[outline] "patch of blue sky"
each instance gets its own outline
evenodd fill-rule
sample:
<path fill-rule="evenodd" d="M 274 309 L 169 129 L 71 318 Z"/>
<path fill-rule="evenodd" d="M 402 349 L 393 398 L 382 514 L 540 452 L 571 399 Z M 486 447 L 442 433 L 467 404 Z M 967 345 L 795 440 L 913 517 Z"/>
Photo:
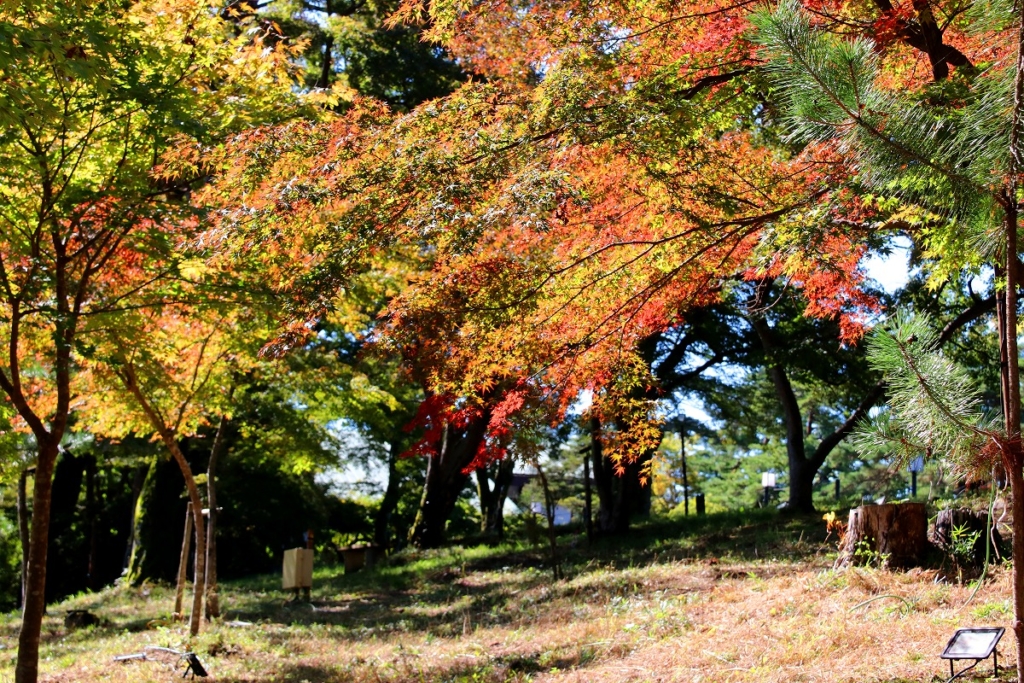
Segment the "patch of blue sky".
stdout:
<path fill-rule="evenodd" d="M 912 274 L 910 263 L 911 241 L 903 236 L 898 236 L 889 243 L 887 252 L 871 252 L 862 262 L 862 266 L 870 279 L 886 292 L 892 294 L 905 287 L 909 281 Z"/>

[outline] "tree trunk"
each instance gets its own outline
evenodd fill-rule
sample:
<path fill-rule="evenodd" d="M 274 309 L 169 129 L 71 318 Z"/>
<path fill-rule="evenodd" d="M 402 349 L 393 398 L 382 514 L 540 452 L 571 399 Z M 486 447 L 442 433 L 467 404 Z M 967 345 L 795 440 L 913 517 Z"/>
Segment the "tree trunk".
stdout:
<path fill-rule="evenodd" d="M 27 589 L 27 571 L 29 559 L 30 539 L 29 526 L 30 522 L 27 498 L 27 478 L 30 472 L 30 467 L 21 471 L 19 478 L 17 504 L 19 535 L 21 546 L 21 587 L 19 607 L 24 609 Z"/>
<path fill-rule="evenodd" d="M 223 415 L 220 420 L 211 449 L 207 472 L 207 485 L 209 513 L 206 534 L 206 575 L 205 579 L 206 587 L 206 617 L 208 621 L 220 617 L 220 610 L 217 580 L 217 560 L 216 525 L 218 514 L 218 506 L 216 494 L 216 467 L 221 455 L 225 450 L 228 439 L 229 419 Z"/>
<path fill-rule="evenodd" d="M 476 473 L 478 484 L 478 493 L 481 505 L 481 532 L 487 537 L 495 539 L 502 539 L 504 535 L 504 523 L 503 511 L 504 505 L 512 479 L 514 468 L 514 460 L 507 457 L 487 468 L 477 468 Z M 493 469 L 493 488 L 489 484 L 488 469 Z"/>
<path fill-rule="evenodd" d="M 641 483 L 641 475 L 645 466 L 650 460 L 651 454 L 647 453 L 638 460 L 624 464 L 622 473 L 614 473 L 615 464 L 609 458 L 604 458 L 603 468 L 606 481 L 611 493 L 610 510 L 606 506 L 606 501 L 602 499 L 599 513 L 599 529 L 602 533 L 623 534 L 628 532 L 633 516 L 649 516 L 651 499 L 651 487 Z"/>
<path fill-rule="evenodd" d="M 446 424 L 436 450 L 429 457 L 423 494 L 415 522 L 410 532 L 410 542 L 418 548 L 431 548 L 440 546 L 446 539 L 446 528 L 447 522 L 455 508 L 458 498 L 468 479 L 468 474 L 463 472 L 472 462 L 483 441 L 491 411 L 485 410 L 481 415 L 473 419 L 468 426 L 459 431 Z"/>
<path fill-rule="evenodd" d="M 136 539 L 138 523 L 137 514 L 137 509 L 142 492 L 149 466 L 135 468 L 133 476 L 131 491 L 132 495 L 131 516 L 129 531 L 129 536 L 127 540 L 122 568 L 125 575 L 130 584 L 134 580 L 133 571 L 133 560 L 136 550 Z"/>
<path fill-rule="evenodd" d="M 533 464 L 537 471 L 538 477 L 541 483 L 545 504 L 545 515 L 547 527 L 549 546 L 549 551 L 552 565 L 553 577 L 556 582 L 562 580 L 562 573 L 557 548 L 557 540 L 554 522 L 556 504 L 550 489 L 549 483 L 545 474 L 538 461 L 534 461 Z"/>
<path fill-rule="evenodd" d="M 468 475 L 464 474 L 457 468 L 446 467 L 441 458 L 431 456 L 428 462 L 425 484 L 418 512 L 410 533 L 410 544 L 422 549 L 435 548 L 445 543 L 447 522 L 455 508 L 458 498 L 468 479 Z M 470 464 L 468 459 L 465 464 Z"/>
<path fill-rule="evenodd" d="M 186 510 L 183 538 L 176 584 L 175 604 L 173 611 L 173 618 L 178 621 L 183 620 L 184 616 L 182 611 L 183 601 L 187 580 L 187 571 L 190 554 L 193 520 L 193 509 L 192 504 L 188 502 Z"/>
<path fill-rule="evenodd" d="M 129 555 L 126 565 L 127 571 L 126 575 L 130 584 L 134 585 L 146 575 L 144 569 L 146 549 L 141 532 L 145 516 L 149 506 L 149 500 L 156 482 L 159 466 L 159 461 L 158 457 L 152 457 L 148 466 L 138 469 L 132 486 L 137 486 L 133 499 L 130 546 L 128 549 Z"/>
<path fill-rule="evenodd" d="M 584 512 L 586 533 L 588 546 L 592 544 L 594 532 L 592 513 L 592 489 L 591 484 L 590 461 L 589 453 L 584 453 L 583 463 L 584 467 Z"/>
<path fill-rule="evenodd" d="M 769 279 L 757 282 L 754 296 L 748 304 L 748 318 L 763 348 L 768 366 L 768 374 L 782 409 L 786 433 L 786 443 L 789 477 L 789 498 L 786 509 L 792 512 L 814 512 L 813 487 L 814 477 L 834 448 L 853 430 L 856 425 L 884 395 L 886 385 L 881 380 L 868 391 L 859 405 L 842 425 L 823 439 L 813 451 L 809 452 L 805 444 L 804 427 L 799 404 L 785 368 L 778 357 L 776 340 L 772 330 L 762 313 L 773 280 Z M 971 310 L 974 314 L 958 318 L 959 327 L 976 318 L 985 310 L 975 306 Z M 950 329 L 943 331 L 951 336 L 957 327 Z"/>
<path fill-rule="evenodd" d="M 494 492 L 491 487 L 487 470 L 487 467 L 477 467 L 474 472 L 476 476 L 478 500 L 480 505 L 480 529 L 482 534 L 486 535 L 488 528 L 489 514 L 494 505 Z"/>
<path fill-rule="evenodd" d="M 928 548 L 927 531 L 927 508 L 922 502 L 863 506 L 851 510 L 843 546 L 837 564 L 843 566 L 851 564 L 864 563 L 903 568 L 920 565 Z"/>
<path fill-rule="evenodd" d="M 50 437 L 39 440 L 38 455 L 34 484 L 26 587 L 22 624 L 20 632 L 15 677 L 15 683 L 36 683 L 38 676 L 38 658 L 42 620 L 45 614 L 46 571 L 53 474 L 59 450 L 59 439 Z"/>
<path fill-rule="evenodd" d="M 321 70 L 315 85 L 316 88 L 326 89 L 330 87 L 332 68 L 332 54 L 334 38 L 331 34 L 328 34 L 324 42 Z"/>
<path fill-rule="evenodd" d="M 685 432 L 681 431 L 679 435 L 681 444 L 680 454 L 684 509 L 684 516 L 689 516 L 689 498 L 688 487 L 687 464 L 685 448 Z"/>
<path fill-rule="evenodd" d="M 798 402 L 787 373 L 777 356 L 775 339 L 771 328 L 761 312 L 773 281 L 769 279 L 758 282 L 755 286 L 755 294 L 748 306 L 750 322 L 760 341 L 766 357 L 768 374 L 782 410 L 783 416 L 789 476 L 789 498 L 787 508 L 793 511 L 813 512 L 813 478 L 816 468 L 807 475 L 803 422 Z"/>
<path fill-rule="evenodd" d="M 401 492 L 399 475 L 397 466 L 398 458 L 401 448 L 398 442 L 393 441 L 389 444 L 388 465 L 388 480 L 385 492 L 375 516 L 374 523 L 374 543 L 384 549 L 389 549 L 391 545 L 390 522 L 399 502 Z"/>
<path fill-rule="evenodd" d="M 1010 478 L 1013 528 L 1012 538 L 1014 619 L 1013 628 L 1016 637 L 1018 680 L 1024 680 L 1024 474 L 1022 470 L 1021 433 L 1021 403 L 1019 369 L 1019 354 L 1017 342 L 1017 287 L 1019 280 L 1017 269 L 1018 256 L 1017 235 L 1018 224 L 1016 201 L 1017 190 L 1015 179 L 1007 195 L 1005 249 L 1006 274 L 1004 328 L 1000 329 L 1001 345 L 1005 350 L 1006 363 L 1003 367 L 1002 385 L 1006 390 L 1004 419 L 1007 442 L 1003 450 L 1003 462 Z M 1020 43 L 1017 66 L 1012 152 L 1016 160 L 1024 95 L 1024 6 L 1021 10 Z"/>
<path fill-rule="evenodd" d="M 78 505 L 86 478 L 86 457 L 76 456 L 70 449 L 60 448 L 54 471 L 51 489 L 50 526 L 49 544 L 54 552 L 48 552 L 47 578 L 47 600 L 53 602 L 67 595 L 80 592 L 87 587 L 86 567 L 87 557 L 75 531 L 83 531 L 87 541 L 87 526 Z"/>
<path fill-rule="evenodd" d="M 613 463 L 604 455 L 601 433 L 602 427 L 599 419 L 595 417 L 590 421 L 591 441 L 591 467 L 593 472 L 595 488 L 598 495 L 598 509 L 595 530 L 599 535 L 625 533 L 629 527 L 629 515 L 623 503 L 622 488 L 623 477 L 616 476 Z"/>
<path fill-rule="evenodd" d="M 182 472 L 189 495 L 196 538 L 196 549 L 194 573 L 194 592 L 193 601 L 189 624 L 190 635 L 194 636 L 199 633 L 202 616 L 202 607 L 205 590 L 205 554 L 202 550 L 206 544 L 204 519 L 202 513 L 202 503 L 198 489 L 189 466 L 177 443 L 167 434 L 165 438 L 165 443 L 172 453 Z"/>
<path fill-rule="evenodd" d="M 789 457 L 789 497 L 786 509 L 801 512 L 810 512 L 814 511 L 813 493 L 814 489 L 814 479 L 819 468 L 805 458 Z"/>
<path fill-rule="evenodd" d="M 202 501 L 192 471 L 177 442 L 174 432 L 169 428 L 146 398 L 136 379 L 134 367 L 129 363 L 125 363 L 119 376 L 125 387 L 138 402 L 144 413 L 179 467 L 183 477 L 192 507 L 197 549 L 195 565 L 194 595 L 190 621 L 190 633 L 193 637 L 199 633 L 202 616 L 202 606 L 205 593 L 205 552 L 200 551 L 206 547 L 205 526 L 202 514 Z"/>

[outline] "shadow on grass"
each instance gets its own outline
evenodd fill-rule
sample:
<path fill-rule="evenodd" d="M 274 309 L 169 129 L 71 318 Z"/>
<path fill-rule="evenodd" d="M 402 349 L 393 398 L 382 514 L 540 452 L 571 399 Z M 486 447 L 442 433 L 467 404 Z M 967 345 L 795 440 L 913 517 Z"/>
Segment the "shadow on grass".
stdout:
<path fill-rule="evenodd" d="M 428 681 L 436 683 L 512 683 L 531 680 L 533 674 L 556 667 L 562 670 L 577 669 L 586 666 L 589 662 L 581 662 L 569 657 L 546 660 L 541 665 L 539 656 L 521 656 L 507 658 L 497 657 L 482 661 L 462 662 L 457 661 L 443 664 L 427 663 L 410 660 L 380 664 L 358 675 L 344 667 L 316 665 L 304 663 L 286 664 L 275 671 L 264 675 L 247 675 L 239 677 L 220 676 L 216 679 L 221 683 L 276 683 L 280 682 L 335 683 L 339 681 Z"/>
<path fill-rule="evenodd" d="M 385 566 L 351 575 L 343 574 L 341 568 L 320 568 L 316 574 L 313 604 L 287 602 L 277 575 L 263 575 L 223 584 L 233 594 L 223 620 L 238 620 L 286 626 L 324 625 L 332 627 L 332 637 L 352 641 L 395 632 L 418 632 L 439 637 L 455 637 L 480 626 L 503 625 L 527 619 L 549 601 L 562 598 L 571 589 L 568 583 L 551 584 L 546 548 L 510 544 L 497 547 L 451 547 L 435 551 L 408 551 L 398 554 Z M 819 515 L 781 515 L 773 511 L 760 510 L 645 522 L 634 526 L 629 534 L 599 538 L 590 546 L 578 528 L 562 534 L 559 540 L 563 569 L 569 578 L 580 578 L 599 571 L 680 561 L 735 562 L 769 560 L 804 560 L 821 552 L 826 533 Z M 95 594 L 81 597 L 75 607 L 95 609 L 105 618 L 95 635 L 152 629 L 160 614 L 101 614 L 124 597 L 113 594 Z M 625 576 L 599 580 L 587 589 L 591 600 L 607 600 L 635 590 Z M 770 568 L 752 567 L 749 572 L 721 571 L 714 580 L 742 579 L 754 574 L 777 573 L 786 569 L 775 565 Z M 54 623 L 43 637 L 48 641 L 67 633 Z"/>
<path fill-rule="evenodd" d="M 465 556 L 455 549 L 400 554 L 389 566 L 352 575 L 337 573 L 318 576 L 312 604 L 289 602 L 264 577 L 246 583 L 258 592 L 242 593 L 224 618 L 287 625 L 323 624 L 337 627 L 334 638 L 359 639 L 405 630 L 452 638 L 477 625 L 504 625 L 519 621 L 544 602 L 564 597 L 567 584 L 552 584 L 545 550 L 508 547 Z M 680 561 L 735 562 L 769 560 L 804 560 L 822 550 L 825 537 L 824 524 L 818 515 L 780 515 L 770 510 L 736 514 L 722 514 L 637 525 L 628 536 L 600 538 L 590 547 L 580 535 L 562 536 L 560 552 L 566 575 L 575 579 L 599 571 Z M 631 584 L 613 580 L 589 588 L 595 601 L 630 592 Z M 714 579 L 745 579 L 755 574 L 762 578 L 786 571 L 785 565 L 767 568 L 751 567 L 749 571 L 721 571 Z"/>

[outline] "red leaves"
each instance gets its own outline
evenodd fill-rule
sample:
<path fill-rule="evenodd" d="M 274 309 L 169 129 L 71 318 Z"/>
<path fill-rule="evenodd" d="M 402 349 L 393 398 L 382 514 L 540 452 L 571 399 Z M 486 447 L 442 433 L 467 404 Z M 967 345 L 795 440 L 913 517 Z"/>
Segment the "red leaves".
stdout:
<path fill-rule="evenodd" d="M 488 78 L 399 118 L 365 100 L 327 124 L 292 124 L 241 135 L 225 157 L 224 176 L 210 197 L 227 205 L 208 240 L 230 236 L 232 255 L 256 259 L 272 286 L 292 304 L 293 321 L 327 310 L 337 292 L 386 257 L 405 262 L 410 273 L 369 333 L 381 351 L 400 353 L 411 374 L 430 394 L 414 423 L 425 435 L 412 453 L 437 453 L 444 431 L 487 419 L 487 432 L 474 463 L 498 456 L 522 424 L 562 420 L 584 390 L 593 393 L 595 411 L 610 425 L 610 447 L 624 462 L 650 447 L 657 435 L 654 384 L 634 352 L 640 341 L 676 323 L 692 309 L 713 302 L 732 279 L 751 272 L 787 276 L 808 300 L 808 314 L 839 318 L 844 342 L 853 341 L 876 302 L 861 292 L 859 239 L 833 225 L 823 203 L 851 174 L 845 160 L 832 150 L 813 149 L 794 157 L 787 145 L 773 143 L 759 112 L 761 92 L 743 79 L 755 65 L 744 37 L 753 3 L 743 0 L 650 4 L 491 0 L 477 3 L 407 0 L 395 19 L 433 22 L 434 35 Z"/>
<path fill-rule="evenodd" d="M 880 17 L 873 22 L 872 29 L 873 37 L 880 46 L 887 46 L 901 38 L 908 25 L 915 17 L 916 11 L 912 3 L 896 3 L 891 10 L 882 12 Z"/>

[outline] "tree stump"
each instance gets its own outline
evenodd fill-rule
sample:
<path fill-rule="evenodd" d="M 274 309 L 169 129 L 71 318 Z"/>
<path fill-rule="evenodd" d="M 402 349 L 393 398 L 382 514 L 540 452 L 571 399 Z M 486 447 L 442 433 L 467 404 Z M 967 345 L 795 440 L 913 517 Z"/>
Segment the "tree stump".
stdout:
<path fill-rule="evenodd" d="M 934 529 L 934 540 L 936 545 L 949 555 L 958 566 L 979 568 L 984 564 L 986 552 L 987 512 L 978 512 L 963 508 L 941 510 L 938 514 Z M 1002 539 L 997 529 L 993 527 L 991 536 L 988 541 L 990 548 L 990 559 L 994 561 L 1001 557 Z M 966 549 L 963 544 L 970 541 L 970 536 L 976 539 Z M 961 530 L 956 535 L 953 530 Z M 960 540 L 959 545 L 953 542 Z M 955 539 L 955 535 L 961 538 Z"/>
<path fill-rule="evenodd" d="M 885 564 L 896 569 L 919 565 L 928 549 L 926 506 L 922 503 L 903 503 L 899 504 L 869 505 L 851 509 L 842 549 L 836 566 L 846 566 L 852 564 Z"/>

